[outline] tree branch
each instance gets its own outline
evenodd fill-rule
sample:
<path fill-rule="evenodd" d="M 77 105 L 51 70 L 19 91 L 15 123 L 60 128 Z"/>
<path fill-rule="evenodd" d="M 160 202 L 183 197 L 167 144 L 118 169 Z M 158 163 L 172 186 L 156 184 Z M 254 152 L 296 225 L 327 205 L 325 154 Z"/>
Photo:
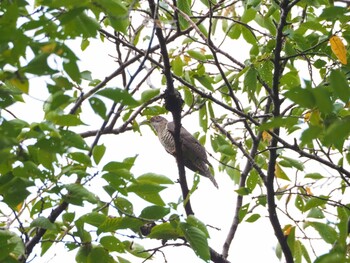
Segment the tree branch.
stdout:
<path fill-rule="evenodd" d="M 287 263 L 291 263 L 294 262 L 293 257 L 291 250 L 288 245 L 287 239 L 284 235 L 278 218 L 276 209 L 274 185 L 275 172 L 275 168 L 278 156 L 277 151 L 277 147 L 278 141 L 276 137 L 273 137 L 270 144 L 270 155 L 268 165 L 266 185 L 267 193 L 267 199 L 269 218 L 275 234 L 281 247 L 284 256 Z M 280 5 L 281 15 L 277 30 L 276 42 L 276 46 L 274 52 L 274 60 L 273 58 L 274 67 L 272 87 L 273 115 L 276 117 L 280 116 L 280 108 L 281 102 L 279 98 L 279 83 L 284 67 L 281 62 L 281 53 L 283 45 L 284 37 L 283 30 L 287 23 L 288 8 L 289 0 L 283 0 Z M 280 128 L 274 128 L 273 132 L 278 136 Z"/>
<path fill-rule="evenodd" d="M 163 60 L 164 67 L 163 72 L 166 79 L 167 88 L 164 94 L 165 101 L 165 105 L 166 109 L 172 113 L 175 126 L 174 136 L 176 153 L 176 159 L 178 167 L 179 173 L 179 177 L 183 198 L 183 200 L 188 200 L 184 205 L 185 210 L 187 215 L 195 214 L 194 213 L 191 206 L 190 199 L 188 198 L 189 192 L 185 172 L 181 142 L 180 138 L 181 120 L 182 101 L 181 96 L 179 92 L 175 90 L 172 76 L 171 71 L 171 67 L 168 54 L 167 48 L 166 46 L 167 44 L 165 39 L 161 28 L 156 25 L 158 24 L 154 22 L 155 32 L 159 42 L 160 50 Z M 148 0 L 151 11 L 153 21 L 157 21 L 159 19 L 158 14 L 158 7 L 153 0 Z"/>
<path fill-rule="evenodd" d="M 257 140 L 254 140 L 250 153 L 246 152 L 241 143 L 238 142 L 232 138 L 231 134 L 222 127 L 214 120 L 212 120 L 214 124 L 219 130 L 223 134 L 227 137 L 234 146 L 240 149 L 240 150 L 247 159 L 247 162 L 243 171 L 241 174 L 240 180 L 239 187 L 245 187 L 247 178 L 252 168 L 256 170 L 264 182 L 266 181 L 266 177 L 260 167 L 255 163 L 254 158 L 257 153 L 258 148 L 261 138 L 261 133 L 257 136 Z M 235 214 L 229 232 L 227 236 L 224 244 L 222 253 L 224 258 L 228 258 L 228 252 L 238 227 L 239 221 L 239 213 L 243 203 L 243 198 L 242 194 L 237 196 Z"/>

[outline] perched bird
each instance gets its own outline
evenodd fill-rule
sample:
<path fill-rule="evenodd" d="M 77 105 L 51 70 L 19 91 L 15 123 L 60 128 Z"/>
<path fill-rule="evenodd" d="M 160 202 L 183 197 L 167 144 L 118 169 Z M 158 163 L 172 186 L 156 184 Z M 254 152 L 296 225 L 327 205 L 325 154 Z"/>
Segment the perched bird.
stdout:
<path fill-rule="evenodd" d="M 198 140 L 193 137 L 185 128 L 181 127 L 180 134 L 180 138 L 182 145 L 182 150 L 184 165 L 191 170 L 198 173 L 203 176 L 208 177 L 218 189 L 218 185 L 215 179 L 209 170 L 208 165 L 211 165 L 207 159 L 206 149 L 200 144 Z M 174 136 L 175 130 L 175 125 L 173 122 L 169 122 L 161 116 L 155 116 L 150 119 L 151 126 L 153 126 L 157 133 L 159 139 L 166 151 L 175 157 L 176 157 L 176 153 Z"/>

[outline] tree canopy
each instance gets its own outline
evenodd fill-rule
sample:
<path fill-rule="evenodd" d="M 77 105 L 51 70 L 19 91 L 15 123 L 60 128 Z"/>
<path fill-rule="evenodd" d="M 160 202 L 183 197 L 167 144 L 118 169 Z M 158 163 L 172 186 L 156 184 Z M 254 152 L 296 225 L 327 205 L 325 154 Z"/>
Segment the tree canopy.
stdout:
<path fill-rule="evenodd" d="M 350 14 L 349 1 L 303 0 L 247 1 L 215 0 L 132 1 L 126 0 L 2 0 L 0 6 L 0 262 L 33 262 L 62 243 L 67 251 L 74 251 L 76 262 L 150 262 L 159 254 L 165 263 L 168 259 L 165 249 L 175 250 L 185 246 L 201 261 L 228 262 L 235 249 L 232 241 L 240 242 L 237 232 L 243 225 L 254 225 L 265 219 L 275 237 L 275 257 L 283 262 L 349 262 L 348 235 L 350 168 L 350 103 L 349 72 Z M 196 138 L 206 147 L 219 189 L 211 188 L 203 199 L 205 205 L 221 206 L 220 202 L 210 205 L 210 199 L 224 189 L 236 199 L 225 205 L 223 214 L 213 214 L 209 208 L 200 212 L 205 217 L 197 218 L 199 207 L 192 199 L 202 191 L 208 180 L 184 168 L 181 152 L 180 128 L 185 122 Z M 176 171 L 169 168 L 163 173 L 156 172 L 166 154 L 160 147 L 134 142 L 156 140 L 148 121 L 155 115 L 165 115 L 175 123 Z M 224 240 L 214 248 L 210 242 L 220 228 L 227 229 Z M 137 163 L 141 149 L 153 158 L 153 163 Z M 108 66 L 95 64 L 100 54 L 109 56 Z M 96 53 L 89 61 L 82 59 L 92 45 Z M 230 216 L 230 225 L 220 225 L 220 218 Z M 114 147 L 108 142 L 117 138 L 124 142 Z M 208 224 L 208 217 L 217 218 L 218 225 Z M 231 187 L 220 186 L 220 182 L 229 182 Z M 246 253 L 255 253 L 252 246 Z M 258 233 L 246 233 L 254 238 Z"/>

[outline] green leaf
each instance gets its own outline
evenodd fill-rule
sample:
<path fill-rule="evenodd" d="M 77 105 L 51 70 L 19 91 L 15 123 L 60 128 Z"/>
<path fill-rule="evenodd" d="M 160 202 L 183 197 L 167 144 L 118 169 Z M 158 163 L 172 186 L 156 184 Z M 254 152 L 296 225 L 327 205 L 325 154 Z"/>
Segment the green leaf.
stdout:
<path fill-rule="evenodd" d="M 87 38 L 83 39 L 80 46 L 82 51 L 85 51 L 86 49 L 90 44 L 90 43 L 89 39 L 85 39 Z"/>
<path fill-rule="evenodd" d="M 139 102 L 138 102 L 133 98 L 131 94 L 130 94 L 125 90 L 124 90 L 117 88 L 106 88 L 98 92 L 97 93 L 97 94 L 105 97 L 110 99 L 114 101 L 114 102 L 121 103 L 128 106 L 134 107 L 139 105 Z"/>
<path fill-rule="evenodd" d="M 304 210 L 304 199 L 299 195 L 297 195 L 295 201 L 295 207 L 298 209 L 303 212 Z"/>
<path fill-rule="evenodd" d="M 108 16 L 110 22 L 113 28 L 117 31 L 121 32 L 125 34 L 127 33 L 126 31 L 128 24 L 129 26 L 128 12 L 128 8 L 119 0 L 95 0 L 94 3 L 97 7 L 102 9 Z"/>
<path fill-rule="evenodd" d="M 308 218 L 313 218 L 320 219 L 325 218 L 323 211 L 320 208 L 316 207 L 315 208 L 311 208 L 308 214 L 307 215 Z"/>
<path fill-rule="evenodd" d="M 337 226 L 339 230 L 339 234 L 338 241 L 339 245 L 346 246 L 346 240 L 349 233 L 348 224 L 349 217 L 348 213 L 347 208 L 343 207 L 337 207 L 337 215 L 338 213 L 339 222 L 337 225 Z"/>
<path fill-rule="evenodd" d="M 116 17 L 112 15 L 109 15 L 109 20 L 111 25 L 116 31 L 121 32 L 125 34 L 127 34 L 127 27 L 129 26 L 129 22 L 127 14 L 124 16 L 120 16 Z"/>
<path fill-rule="evenodd" d="M 62 219 L 64 224 L 68 224 L 72 223 L 75 217 L 75 213 L 73 212 L 67 212 L 62 215 Z"/>
<path fill-rule="evenodd" d="M 125 250 L 124 245 L 119 239 L 114 236 L 103 236 L 100 240 L 101 245 L 107 250 L 110 251 L 115 251 L 120 253 L 124 253 Z"/>
<path fill-rule="evenodd" d="M 120 190 L 125 186 L 126 182 L 125 183 L 126 179 L 128 181 L 133 180 L 133 176 L 128 169 L 120 169 L 113 172 L 109 172 L 104 174 L 102 177 L 104 179 L 108 182 L 108 185 L 116 189 Z"/>
<path fill-rule="evenodd" d="M 299 244 L 301 244 L 302 256 L 303 256 L 307 263 L 311 263 L 312 262 L 310 258 L 309 254 L 305 246 L 301 243 Z"/>
<path fill-rule="evenodd" d="M 92 248 L 88 256 L 87 261 L 89 263 L 96 263 L 100 262 L 109 263 L 116 263 L 111 255 L 109 255 L 108 251 L 103 248 L 103 247 L 98 246 Z"/>
<path fill-rule="evenodd" d="M 94 0 L 94 4 L 103 9 L 103 11 L 117 17 L 119 16 L 123 16 L 127 15 L 127 12 L 128 10 L 121 1 L 117 0 Z"/>
<path fill-rule="evenodd" d="M 279 157 L 283 159 L 283 161 L 280 161 L 279 164 L 286 167 L 293 167 L 301 171 L 305 170 L 304 169 L 304 166 L 302 162 L 299 161 L 288 157 L 282 156 Z"/>
<path fill-rule="evenodd" d="M 145 252 L 145 248 L 139 244 L 133 241 L 125 241 L 123 242 L 124 246 L 129 253 L 135 256 L 140 258 L 149 259 L 151 258 L 151 254 L 149 252 Z"/>
<path fill-rule="evenodd" d="M 190 16 L 192 15 L 191 8 L 191 0 L 178 0 L 177 2 L 177 6 L 179 9 L 180 10 L 187 15 Z M 178 13 L 178 20 L 180 25 L 180 29 L 183 30 L 187 29 L 188 28 L 190 24 L 189 23 L 179 11 Z"/>
<path fill-rule="evenodd" d="M 304 211 L 305 212 L 311 209 L 311 208 L 318 207 L 322 207 L 327 203 L 328 199 L 328 197 L 323 195 L 320 195 L 318 199 L 318 197 L 310 197 L 310 199 L 306 201 L 303 209 Z"/>
<path fill-rule="evenodd" d="M 158 193 L 166 188 L 164 187 L 153 183 L 143 182 L 137 182 L 139 183 L 134 183 L 127 187 L 128 192 L 133 192 L 143 199 L 156 205 L 162 206 L 166 205 Z"/>
<path fill-rule="evenodd" d="M 50 96 L 47 101 L 44 105 L 44 111 L 47 112 L 55 110 L 59 108 L 63 109 L 64 108 L 67 106 L 71 99 L 71 97 L 67 95 L 66 95 L 62 92 L 56 92 Z"/>
<path fill-rule="evenodd" d="M 15 209 L 17 205 L 23 202 L 30 193 L 27 189 L 27 187 L 32 186 L 35 184 L 31 181 L 27 179 L 18 177 L 15 177 L 10 173 L 7 174 L 3 175 L 0 176 L 0 194 L 1 194 L 3 198 L 3 202 L 5 203 L 12 208 Z"/>
<path fill-rule="evenodd" d="M 100 99 L 96 97 L 91 97 L 89 100 L 90 105 L 96 114 L 99 116 L 103 119 L 105 119 L 106 115 L 107 108 L 106 107 L 105 103 Z"/>
<path fill-rule="evenodd" d="M 244 82 L 244 88 L 251 94 L 252 94 L 256 91 L 257 87 L 257 72 L 255 68 L 254 67 L 250 67 L 246 73 L 245 75 Z"/>
<path fill-rule="evenodd" d="M 332 70 L 329 78 L 330 84 L 330 86 L 337 96 L 345 103 L 346 103 L 349 101 L 350 95 L 350 90 L 345 74 L 343 73 L 339 70 Z"/>
<path fill-rule="evenodd" d="M 251 29 L 246 28 L 248 27 L 242 26 L 241 29 L 242 33 L 241 31 L 243 37 L 247 42 L 248 43 L 253 45 L 257 44 L 257 40 Z"/>
<path fill-rule="evenodd" d="M 127 159 L 122 162 L 120 162 L 112 161 L 108 163 L 103 167 L 103 171 L 114 172 L 119 170 L 122 169 L 130 170 L 131 168 L 134 164 L 134 160 L 130 159 Z"/>
<path fill-rule="evenodd" d="M 253 8 L 249 8 L 245 9 L 243 14 L 241 18 L 241 20 L 243 23 L 247 23 L 253 20 L 255 17 L 257 13 L 257 11 Z M 257 1 L 255 2 L 259 2 L 261 1 Z M 249 4 L 248 5 L 249 7 Z"/>
<path fill-rule="evenodd" d="M 313 93 L 311 90 L 312 89 L 306 89 L 299 87 L 293 87 L 295 88 L 290 88 L 284 95 L 288 98 L 302 107 L 308 108 L 311 109 L 314 107 L 315 107 L 316 103 Z"/>
<path fill-rule="evenodd" d="M 91 160 L 89 156 L 84 153 L 80 152 L 72 152 L 68 154 L 68 157 L 77 162 L 84 165 L 90 166 L 91 164 Z"/>
<path fill-rule="evenodd" d="M 83 138 L 78 134 L 69 130 L 61 130 L 60 132 L 61 138 L 66 145 L 72 147 L 83 150 L 88 150 L 89 148 Z"/>
<path fill-rule="evenodd" d="M 133 209 L 133 205 L 129 200 L 122 197 L 117 197 L 114 201 L 115 206 L 116 206 L 120 213 L 125 214 L 132 215 L 134 214 Z"/>
<path fill-rule="evenodd" d="M 42 256 L 55 244 L 54 240 L 55 241 L 57 237 L 57 231 L 46 231 L 42 238 L 42 240 L 49 240 L 53 242 L 43 242 L 41 245 L 41 251 L 40 256 Z"/>
<path fill-rule="evenodd" d="M 324 178 L 324 176 L 319 173 L 309 173 L 305 175 L 304 178 L 308 178 L 316 180 L 319 180 Z"/>
<path fill-rule="evenodd" d="M 167 177 L 166 176 L 153 173 L 147 173 L 142 175 L 136 178 L 138 182 L 146 183 L 163 184 L 173 184 L 174 182 Z"/>
<path fill-rule="evenodd" d="M 189 56 L 199 61 L 205 61 L 207 60 L 205 55 L 200 52 L 193 50 L 188 50 L 187 53 Z"/>
<path fill-rule="evenodd" d="M 301 246 L 302 246 L 301 242 L 299 240 L 295 240 L 293 250 L 293 255 L 294 263 L 302 263 L 302 250 Z"/>
<path fill-rule="evenodd" d="M 239 38 L 241 34 L 242 30 L 242 26 L 240 24 L 236 23 L 232 23 L 229 28 L 229 32 L 228 30 L 227 34 L 230 38 L 235 40 Z M 224 19 L 223 21 L 225 21 Z M 224 31 L 226 31 L 225 29 Z"/>
<path fill-rule="evenodd" d="M 57 70 L 53 70 L 47 63 L 47 61 L 48 57 L 52 54 L 48 53 L 41 53 L 37 55 L 22 69 L 27 73 L 29 73 L 37 75 L 51 75 L 57 72 Z"/>
<path fill-rule="evenodd" d="M 237 193 L 242 196 L 247 195 L 249 195 L 251 192 L 249 188 L 245 187 L 242 187 L 234 191 Z"/>
<path fill-rule="evenodd" d="M 69 59 L 68 61 L 64 62 L 63 63 L 63 67 L 65 71 L 73 81 L 78 82 L 76 83 L 81 83 L 81 76 L 79 68 L 76 60 L 74 59 Z"/>
<path fill-rule="evenodd" d="M 31 222 L 30 227 L 36 227 L 45 229 L 50 230 L 56 230 L 56 228 L 55 224 L 51 222 L 48 218 L 44 217 L 38 217 Z"/>
<path fill-rule="evenodd" d="M 342 152 L 342 148 L 345 140 L 349 137 L 350 131 L 350 118 L 348 115 L 345 119 L 337 120 L 330 125 L 326 131 L 324 137 L 323 143 L 326 145 L 331 145 L 333 144 L 338 150 Z"/>
<path fill-rule="evenodd" d="M 183 73 L 183 69 L 184 63 L 181 58 L 180 56 L 176 56 L 171 62 L 171 66 L 173 71 L 175 75 L 181 77 Z"/>
<path fill-rule="evenodd" d="M 209 235 L 209 233 L 205 224 L 193 215 L 189 215 L 186 219 L 186 222 L 191 225 L 201 230 L 206 236 L 207 238 L 211 237 Z"/>
<path fill-rule="evenodd" d="M 272 86 L 273 78 L 273 72 L 274 66 L 272 62 L 273 61 L 268 60 L 264 60 L 259 66 L 260 66 L 259 70 L 259 74 L 261 78 L 262 78 L 265 83 L 271 87 Z"/>
<path fill-rule="evenodd" d="M 27 78 L 23 77 L 12 77 L 9 82 L 15 87 L 19 90 L 23 92 L 24 93 L 28 94 L 29 90 L 29 82 Z"/>
<path fill-rule="evenodd" d="M 283 161 L 280 161 L 280 162 L 276 164 L 275 169 L 275 175 L 276 177 L 284 180 L 291 181 L 290 179 L 281 167 L 280 164 Z"/>
<path fill-rule="evenodd" d="M 90 212 L 92 213 L 88 213 L 82 216 L 78 219 L 81 222 L 86 223 L 96 227 L 98 227 L 106 220 L 107 216 L 101 213 L 97 212 Z"/>
<path fill-rule="evenodd" d="M 13 256 L 18 257 L 25 254 L 25 248 L 22 240 L 16 233 L 6 230 L 4 230 L 0 229 L 0 245 L 1 243 L 0 250 L 0 261 L 4 262 L 8 262 L 5 260 L 9 260 L 9 257 L 13 258 Z M 9 261 L 12 262 L 16 262 L 14 261 Z"/>
<path fill-rule="evenodd" d="M 246 222 L 252 223 L 256 221 L 261 217 L 260 214 L 253 214 L 248 218 L 247 217 Z"/>
<path fill-rule="evenodd" d="M 179 230 L 179 229 L 175 227 L 170 223 L 166 222 L 159 225 L 157 225 L 152 228 L 151 232 L 147 237 L 154 239 L 168 240 L 175 239 L 176 239 L 183 236 L 183 235 Z"/>
<path fill-rule="evenodd" d="M 228 156 L 235 156 L 236 152 L 235 151 L 231 145 L 226 144 L 224 145 L 219 146 L 216 150 L 218 152 L 220 152 Z"/>
<path fill-rule="evenodd" d="M 88 261 L 88 256 L 92 248 L 91 244 L 88 244 L 80 246 L 75 257 L 75 259 L 77 263 L 87 263 Z"/>
<path fill-rule="evenodd" d="M 98 233 L 107 232 L 113 232 L 117 230 L 124 229 L 130 229 L 135 232 L 138 232 L 140 228 L 144 223 L 144 221 L 136 218 L 125 216 L 127 217 L 106 217 L 106 218 L 103 223 L 98 226 Z"/>
<path fill-rule="evenodd" d="M 257 172 L 256 172 L 253 170 L 251 171 L 247 179 L 246 185 L 249 189 L 251 193 L 255 188 L 257 184 L 261 182 L 261 179 Z"/>
<path fill-rule="evenodd" d="M 153 220 L 157 220 L 161 219 L 165 216 L 170 213 L 170 208 L 160 206 L 152 205 L 154 206 L 149 206 L 143 209 L 139 217 L 141 218 Z"/>
<path fill-rule="evenodd" d="M 329 244 L 333 245 L 337 239 L 338 234 L 334 228 L 335 227 L 330 226 L 330 225 L 318 222 L 306 222 L 305 225 L 305 227 L 311 226 L 312 227 L 317 231 L 323 240 Z"/>
<path fill-rule="evenodd" d="M 182 88 L 184 92 L 184 100 L 186 105 L 188 106 L 192 106 L 193 104 L 194 97 L 191 91 L 186 87 L 182 87 Z"/>
<path fill-rule="evenodd" d="M 323 11 L 320 16 L 321 19 L 331 20 L 336 20 L 343 17 L 343 16 L 347 11 L 348 10 L 344 7 L 336 6 L 329 6 L 331 7 L 327 7 L 322 10 Z"/>
<path fill-rule="evenodd" d="M 118 260 L 119 263 L 132 263 L 130 261 L 126 259 L 119 256 L 117 256 Z"/>
<path fill-rule="evenodd" d="M 209 76 L 206 74 L 202 74 L 204 75 L 194 75 L 193 77 L 197 80 L 206 88 L 211 91 L 214 91 L 214 89 L 212 85 L 213 79 Z"/>
<path fill-rule="evenodd" d="M 186 239 L 189 243 L 194 251 L 199 257 L 205 261 L 209 261 L 210 259 L 210 254 L 208 242 L 207 237 L 199 228 L 189 225 L 191 224 L 185 223 L 180 223 L 180 228 L 182 231 Z"/>
<path fill-rule="evenodd" d="M 65 35 L 74 38 L 78 36 L 85 38 L 95 37 L 97 35 L 97 31 L 100 27 L 99 23 L 93 18 L 88 16 L 85 12 L 85 8 L 81 7 L 77 7 L 79 8 L 74 8 L 65 12 L 61 14 L 58 18 L 60 20 L 64 30 Z"/>
<path fill-rule="evenodd" d="M 281 77 L 281 79 L 280 84 L 284 86 L 290 90 L 291 87 L 296 88 L 301 86 L 300 81 L 299 72 L 295 70 L 291 70 L 293 71 L 288 72 Z"/>
<path fill-rule="evenodd" d="M 93 148 L 92 155 L 94 160 L 96 164 L 99 164 L 101 160 L 105 153 L 106 149 L 106 148 L 103 144 L 101 145 L 97 145 Z"/>
<path fill-rule="evenodd" d="M 200 127 L 204 130 L 202 131 L 206 132 L 208 128 L 208 117 L 206 105 L 205 103 L 199 110 L 199 119 Z"/>
<path fill-rule="evenodd" d="M 328 253 L 320 256 L 313 262 L 316 263 L 334 263 L 347 262 L 346 260 L 343 252 L 340 252 L 338 251 L 333 250 Z"/>
<path fill-rule="evenodd" d="M 324 88 L 322 87 L 318 87 L 312 90 L 316 103 L 316 105 L 320 111 L 321 112 L 326 114 L 331 113 L 333 108 L 333 104 L 330 98 L 331 98 L 331 94 Z"/>
<path fill-rule="evenodd" d="M 319 138 L 319 135 L 322 133 L 323 129 L 321 127 L 317 126 L 313 126 L 309 125 L 311 126 L 303 132 L 301 136 L 301 140 L 303 144 L 307 144 L 311 142 L 314 139 Z"/>
<path fill-rule="evenodd" d="M 81 185 L 77 184 L 68 184 L 63 187 L 68 190 L 68 194 L 65 196 L 65 200 L 70 203 L 78 205 L 83 205 L 83 201 L 87 201 L 94 204 L 97 203 L 98 199 L 96 196 Z"/>
<path fill-rule="evenodd" d="M 156 96 L 159 95 L 160 91 L 160 89 L 149 89 L 147 90 L 143 92 L 142 91 L 141 98 L 141 102 L 143 103 L 147 102 Z"/>
<path fill-rule="evenodd" d="M 51 112 L 47 115 L 47 119 L 59 126 L 76 126 L 84 124 L 80 119 L 78 116 L 71 114 L 63 115 L 59 115 L 55 112 Z"/>

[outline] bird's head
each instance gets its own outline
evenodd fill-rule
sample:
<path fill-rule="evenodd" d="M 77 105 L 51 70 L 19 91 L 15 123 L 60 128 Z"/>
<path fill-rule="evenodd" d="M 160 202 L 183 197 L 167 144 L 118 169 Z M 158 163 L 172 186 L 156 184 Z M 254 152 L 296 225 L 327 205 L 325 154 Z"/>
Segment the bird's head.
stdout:
<path fill-rule="evenodd" d="M 154 129 L 155 129 L 157 133 L 161 130 L 164 129 L 168 122 L 164 117 L 160 116 L 154 116 L 150 119 L 150 123 Z"/>

